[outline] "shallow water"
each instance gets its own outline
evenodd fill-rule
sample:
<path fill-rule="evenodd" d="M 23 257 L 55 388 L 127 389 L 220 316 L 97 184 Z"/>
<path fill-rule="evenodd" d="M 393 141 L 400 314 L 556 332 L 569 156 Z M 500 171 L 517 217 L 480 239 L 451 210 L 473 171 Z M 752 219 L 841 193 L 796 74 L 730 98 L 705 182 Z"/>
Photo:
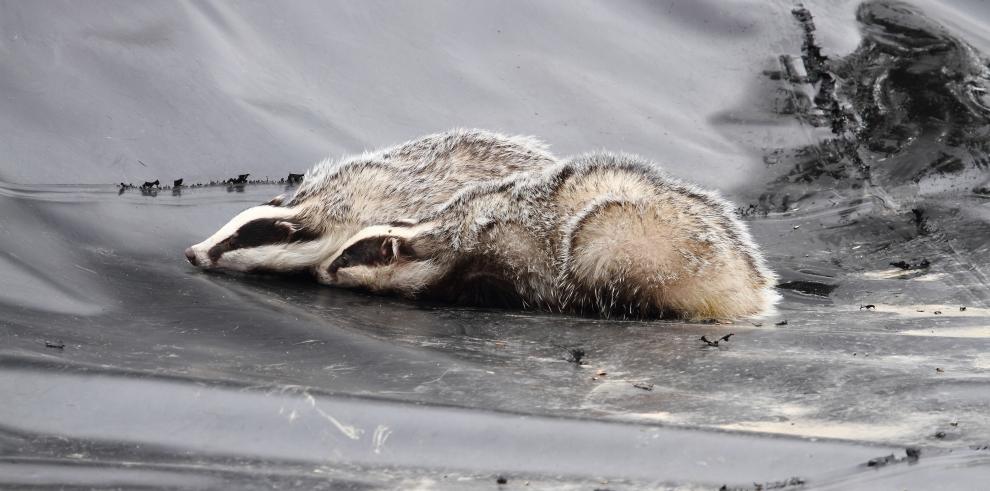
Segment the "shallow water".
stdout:
<path fill-rule="evenodd" d="M 345 487 L 462 487 L 503 475 L 545 486 L 751 485 L 798 477 L 817 487 L 968 486 L 990 473 L 989 441 L 990 211 L 983 102 L 990 10 L 980 2 L 924 3 L 922 12 L 881 3 L 805 2 L 815 22 L 814 42 L 829 59 L 822 71 L 836 77 L 838 112 L 822 115 L 799 100 L 808 83 L 781 75 L 780 55 L 801 56 L 805 33 L 789 2 L 607 3 L 395 6 L 391 4 L 65 4 L 0 3 L 2 157 L 0 173 L 0 483 L 10 486 Z M 782 280 L 819 295 L 786 289 L 778 313 L 767 319 L 724 325 L 608 320 L 419 304 L 314 286 L 301 279 L 202 273 L 186 265 L 181 252 L 241 210 L 281 193 L 284 185 L 213 186 L 145 194 L 108 183 L 185 178 L 188 185 L 250 172 L 253 179 L 299 172 L 322 156 L 363 150 L 458 125 L 541 135 L 561 155 L 602 148 L 636 152 L 659 161 L 674 175 L 714 187 L 735 199 Z M 924 448 L 921 461 L 868 468 L 867 460 L 902 451 L 907 445 Z M 909 100 L 918 89 L 895 74 L 920 72 L 936 108 Z M 970 78 L 942 93 L 944 70 L 922 70 L 940 63 Z M 698 340 L 732 332 L 732 341 L 711 349 Z M 849 81 L 883 89 L 868 98 Z M 582 350 L 584 366 L 567 361 Z M 889 40 L 907 26 L 911 36 Z"/>

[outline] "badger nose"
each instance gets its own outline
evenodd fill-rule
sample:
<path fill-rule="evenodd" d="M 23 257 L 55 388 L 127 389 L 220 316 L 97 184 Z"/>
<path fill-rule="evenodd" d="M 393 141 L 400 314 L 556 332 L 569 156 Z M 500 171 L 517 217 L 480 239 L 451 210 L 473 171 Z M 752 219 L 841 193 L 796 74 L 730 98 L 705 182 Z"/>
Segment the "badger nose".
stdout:
<path fill-rule="evenodd" d="M 185 255 L 190 264 L 194 265 L 194 266 L 198 265 L 198 264 L 195 253 L 191 247 L 185 249 Z"/>

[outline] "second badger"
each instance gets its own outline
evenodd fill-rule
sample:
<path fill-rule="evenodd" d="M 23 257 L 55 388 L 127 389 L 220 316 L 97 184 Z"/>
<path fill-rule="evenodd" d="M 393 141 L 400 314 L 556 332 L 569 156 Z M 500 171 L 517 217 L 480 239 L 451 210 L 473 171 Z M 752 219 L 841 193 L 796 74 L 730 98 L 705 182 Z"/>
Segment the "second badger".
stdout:
<path fill-rule="evenodd" d="M 401 294 L 410 297 L 541 308 L 549 310 L 643 317 L 665 316 L 692 319 L 726 319 L 766 314 L 778 297 L 773 290 L 775 279 L 743 224 L 734 217 L 730 203 L 711 193 L 666 177 L 655 165 L 632 157 L 592 153 L 552 167 L 464 188 L 436 212 L 411 221 L 376 225 L 360 230 L 319 266 L 318 277 L 325 284 Z"/>

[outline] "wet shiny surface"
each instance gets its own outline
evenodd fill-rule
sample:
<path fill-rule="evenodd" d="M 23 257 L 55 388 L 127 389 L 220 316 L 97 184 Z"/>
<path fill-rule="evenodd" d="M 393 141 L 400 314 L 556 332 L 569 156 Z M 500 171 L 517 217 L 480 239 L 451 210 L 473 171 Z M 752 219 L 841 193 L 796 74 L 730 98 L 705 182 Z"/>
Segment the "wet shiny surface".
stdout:
<path fill-rule="evenodd" d="M 494 485 L 496 475 L 538 486 L 620 488 L 678 484 L 748 486 L 797 478 L 814 486 L 839 489 L 969 487 L 990 475 L 990 396 L 990 202 L 979 189 L 987 183 L 986 153 L 955 133 L 978 137 L 986 131 L 986 114 L 942 99 L 948 115 L 902 129 L 898 117 L 877 119 L 868 130 L 838 132 L 799 113 L 777 112 L 773 95 L 796 84 L 762 74 L 779 68 L 779 54 L 801 55 L 803 34 L 788 2 L 635 6 L 622 13 L 599 4 L 581 5 L 560 21 L 552 4 L 535 4 L 485 35 L 471 26 L 499 24 L 480 12 L 432 11 L 450 17 L 436 38 L 406 26 L 421 46 L 391 34 L 369 47 L 352 43 L 376 15 L 427 21 L 380 5 L 367 12 L 299 6 L 273 14 L 262 3 L 234 11 L 200 5 L 144 7 L 59 28 L 71 40 L 23 32 L 45 9 L 5 3 L 4 50 L 14 54 L 3 118 L 7 153 L 0 174 L 0 485 L 335 488 Z M 721 188 L 744 208 L 750 226 L 781 278 L 817 295 L 786 289 L 778 313 L 766 319 L 723 325 L 597 319 L 419 304 L 320 287 L 305 278 L 208 274 L 189 266 L 182 252 L 239 211 L 282 192 L 285 186 L 206 187 L 146 194 L 109 185 L 52 183 L 219 179 L 249 171 L 259 176 L 299 171 L 325 152 L 356 151 L 458 124 L 539 134 L 561 154 L 603 147 L 635 151 L 667 163 L 672 174 Z M 882 67 L 911 65 L 868 43 L 899 40 L 873 18 L 924 31 L 909 43 L 950 36 L 935 53 L 975 70 L 990 48 L 975 5 L 932 5 L 895 15 L 876 4 L 856 22 L 857 4 L 807 4 L 826 54 L 847 64 L 879 52 L 859 79 L 874 84 Z M 354 84 L 412 68 L 358 63 L 380 52 L 396 59 L 399 42 L 434 61 L 396 93 L 373 97 Z M 96 77 L 93 61 L 72 50 L 81 50 L 128 73 L 164 73 L 158 96 L 153 83 Z M 868 467 L 869 459 L 903 453 L 907 446 L 922 447 L 921 460 Z M 188 130 L 143 130 L 136 114 L 155 115 Z M 848 97 L 847 123 L 870 112 L 875 99 Z M 194 104 L 183 87 L 218 91 Z M 985 80 L 975 71 L 965 94 L 976 95 Z M 731 341 L 712 348 L 698 340 L 730 334 Z M 624 27 L 627 36 L 609 35 L 595 23 Z M 459 104 L 429 90 L 441 81 Z M 959 158 L 960 165 L 936 165 L 945 151 Z M 281 99 L 306 108 L 271 112 Z M 120 144 L 116 135 L 144 131 L 139 139 Z M 349 28 L 322 29 L 316 18 Z M 253 67 L 240 79 L 234 63 Z M 583 95 L 554 95 L 564 86 Z M 244 106 L 249 95 L 268 102 Z M 830 66 L 842 86 L 842 68 Z M 585 366 L 571 362 L 579 349 Z M 859 28 L 869 36 L 850 41 Z"/>

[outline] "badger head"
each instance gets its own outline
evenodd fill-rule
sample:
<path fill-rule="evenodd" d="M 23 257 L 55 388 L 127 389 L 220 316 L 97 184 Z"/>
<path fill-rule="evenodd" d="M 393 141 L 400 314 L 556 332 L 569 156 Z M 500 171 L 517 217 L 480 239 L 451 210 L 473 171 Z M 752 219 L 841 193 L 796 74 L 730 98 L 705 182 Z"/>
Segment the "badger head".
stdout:
<path fill-rule="evenodd" d="M 314 271 L 318 281 L 326 285 L 349 288 L 359 288 L 377 292 L 390 292 L 414 297 L 442 276 L 444 270 L 443 261 L 438 258 L 439 247 L 429 233 L 435 226 L 431 224 L 414 225 L 410 222 L 397 222 L 392 224 L 369 226 L 355 233 L 319 264 Z"/>
<path fill-rule="evenodd" d="M 281 206 L 281 199 L 277 198 L 268 203 L 245 210 L 236 216 L 207 239 L 186 249 L 185 256 L 192 265 L 205 269 L 218 269 L 245 272 L 288 272 L 309 270 L 325 258 L 329 251 L 334 251 L 340 243 L 354 232 L 346 227 L 327 227 L 325 223 L 315 227 L 311 214 L 307 213 L 303 205 L 293 206 Z"/>

